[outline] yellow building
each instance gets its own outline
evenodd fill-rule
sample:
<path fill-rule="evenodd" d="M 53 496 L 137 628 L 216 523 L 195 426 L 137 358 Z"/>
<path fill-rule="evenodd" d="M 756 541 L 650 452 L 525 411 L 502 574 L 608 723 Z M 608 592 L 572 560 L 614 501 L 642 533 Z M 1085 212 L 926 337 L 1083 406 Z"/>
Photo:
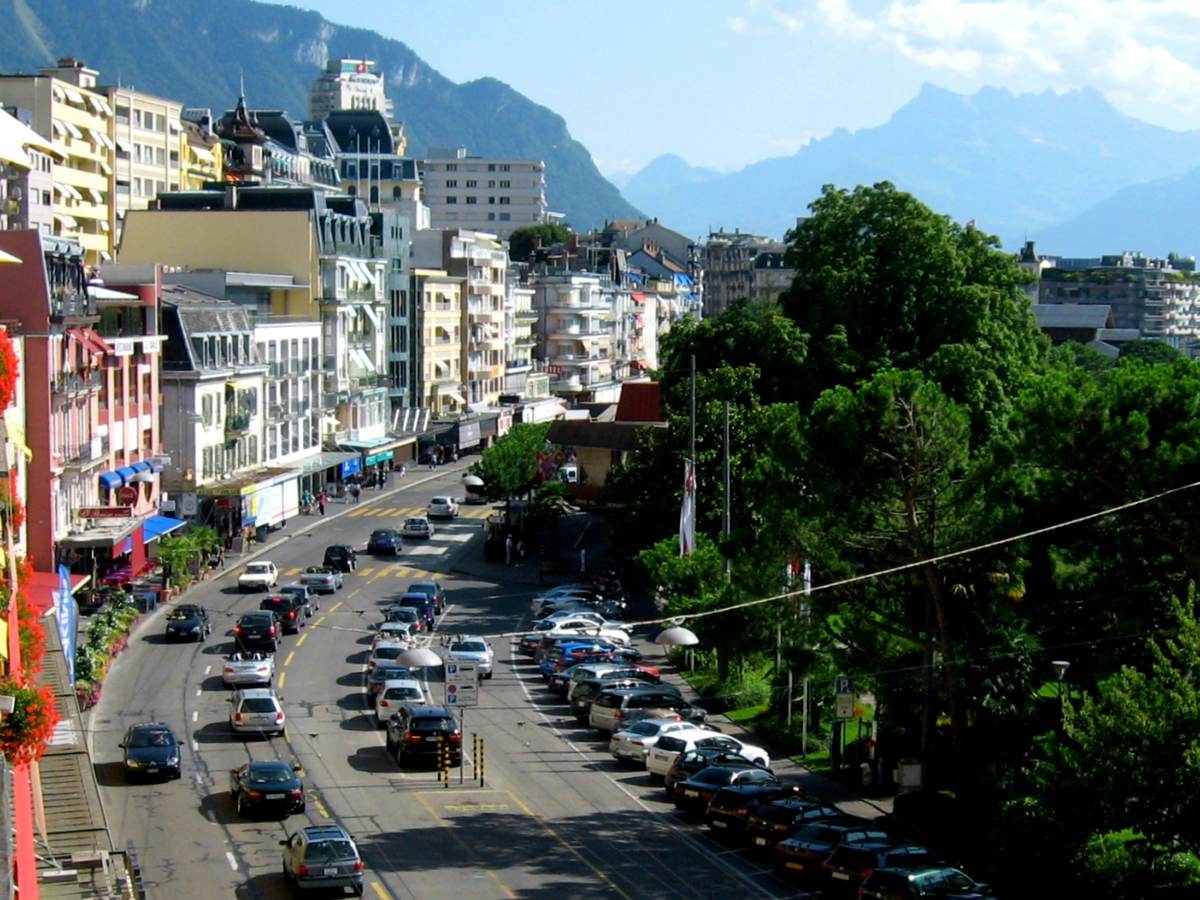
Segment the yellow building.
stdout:
<path fill-rule="evenodd" d="M 181 186 L 181 103 L 136 91 L 129 88 L 109 86 L 105 88 L 113 113 L 111 139 L 115 143 L 113 185 L 110 226 L 119 243 L 119 235 L 127 212 L 132 209 L 146 209 L 160 193 L 179 190 Z"/>
<path fill-rule="evenodd" d="M 220 141 L 211 130 L 191 121 L 183 120 L 179 146 L 181 165 L 179 186 L 181 190 L 202 190 L 207 183 L 223 181 L 223 155 Z"/>
<path fill-rule="evenodd" d="M 0 103 L 29 111 L 34 131 L 52 141 L 54 149 L 64 157 L 52 165 L 54 235 L 78 241 L 85 249 L 85 264 L 92 265 L 111 259 L 113 247 L 111 196 L 115 146 L 111 134 L 114 114 L 105 90 L 96 87 L 96 71 L 71 58 L 62 58 L 56 67 L 44 69 L 37 75 L 0 75 Z"/>
<path fill-rule="evenodd" d="M 462 334 L 464 277 L 448 275 L 445 270 L 416 268 L 413 272 L 413 288 L 418 310 L 418 328 L 419 344 L 416 350 L 418 377 L 418 403 L 436 416 L 451 415 L 468 411 L 468 405 L 462 367 L 463 338 Z"/>

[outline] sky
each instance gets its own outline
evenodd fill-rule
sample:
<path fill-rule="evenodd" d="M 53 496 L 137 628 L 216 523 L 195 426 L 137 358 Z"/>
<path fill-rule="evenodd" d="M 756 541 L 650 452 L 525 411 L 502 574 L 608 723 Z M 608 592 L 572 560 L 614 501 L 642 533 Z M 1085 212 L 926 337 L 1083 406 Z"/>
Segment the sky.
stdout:
<path fill-rule="evenodd" d="M 1200 0 L 604 0 L 517 0 L 504 4 L 474 0 L 288 0 L 288 4 L 318 11 L 332 23 L 368 28 L 403 42 L 441 73 L 457 82 L 492 76 L 563 116 L 573 136 L 589 149 L 600 171 L 611 176 L 630 175 L 661 154 L 673 153 L 696 165 L 728 172 L 768 157 L 788 155 L 837 128 L 857 129 L 881 124 L 928 82 L 966 94 L 988 85 L 1024 92 L 1095 87 L 1121 112 L 1158 125 L 1180 129 L 1200 128 Z"/>

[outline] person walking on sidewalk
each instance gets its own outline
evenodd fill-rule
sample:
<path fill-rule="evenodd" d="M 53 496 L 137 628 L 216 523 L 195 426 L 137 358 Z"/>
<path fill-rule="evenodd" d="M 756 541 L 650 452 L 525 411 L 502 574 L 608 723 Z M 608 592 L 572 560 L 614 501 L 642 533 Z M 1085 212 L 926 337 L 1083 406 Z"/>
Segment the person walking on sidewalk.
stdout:
<path fill-rule="evenodd" d="M 323 491 L 317 494 L 317 505 L 319 513 L 322 517 L 325 516 L 326 497 Z"/>
<path fill-rule="evenodd" d="M 351 484 L 350 490 L 352 502 L 356 504 L 360 502 L 361 487 L 357 483 Z"/>
<path fill-rule="evenodd" d="M 506 536 L 505 545 L 505 559 L 506 565 L 511 566 L 513 557 L 514 543 L 511 533 Z"/>

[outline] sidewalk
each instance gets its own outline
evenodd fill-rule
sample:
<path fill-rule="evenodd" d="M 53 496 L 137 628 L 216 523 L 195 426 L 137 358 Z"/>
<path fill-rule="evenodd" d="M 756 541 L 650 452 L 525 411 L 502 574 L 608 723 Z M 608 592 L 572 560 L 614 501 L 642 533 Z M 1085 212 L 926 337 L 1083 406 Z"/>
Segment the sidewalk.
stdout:
<path fill-rule="evenodd" d="M 488 581 L 526 586 L 535 589 L 582 580 L 590 580 L 607 562 L 609 544 L 606 517 L 594 513 L 578 512 L 561 516 L 559 523 L 558 549 L 563 568 L 562 572 L 548 573 L 543 570 L 540 547 L 528 547 L 524 560 L 515 558 L 512 565 L 485 559 L 482 546 L 473 550 L 471 557 L 455 559 L 450 566 L 453 573 Z M 587 571 L 580 573 L 580 548 L 586 549 Z"/>

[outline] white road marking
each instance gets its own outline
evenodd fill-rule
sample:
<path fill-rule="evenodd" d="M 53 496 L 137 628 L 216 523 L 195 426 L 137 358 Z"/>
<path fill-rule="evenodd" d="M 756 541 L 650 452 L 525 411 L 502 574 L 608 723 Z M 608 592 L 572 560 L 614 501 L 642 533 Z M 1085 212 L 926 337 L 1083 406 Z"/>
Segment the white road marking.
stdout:
<path fill-rule="evenodd" d="M 238 866 L 237 861 L 232 852 L 226 851 L 225 855 L 228 862 L 230 866 L 233 871 L 238 871 Z"/>
<path fill-rule="evenodd" d="M 193 711 L 192 714 L 192 721 L 195 722 L 198 720 L 198 711 Z"/>
<path fill-rule="evenodd" d="M 204 674 L 207 675 L 211 672 L 212 666 L 210 665 L 205 667 Z"/>
<path fill-rule="evenodd" d="M 194 738 L 191 742 L 191 747 L 194 752 L 199 752 L 199 747 L 198 742 Z"/>
<path fill-rule="evenodd" d="M 198 697 L 202 696 L 202 689 L 198 688 L 196 690 L 196 696 Z"/>

